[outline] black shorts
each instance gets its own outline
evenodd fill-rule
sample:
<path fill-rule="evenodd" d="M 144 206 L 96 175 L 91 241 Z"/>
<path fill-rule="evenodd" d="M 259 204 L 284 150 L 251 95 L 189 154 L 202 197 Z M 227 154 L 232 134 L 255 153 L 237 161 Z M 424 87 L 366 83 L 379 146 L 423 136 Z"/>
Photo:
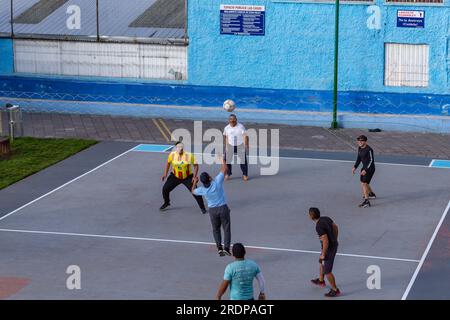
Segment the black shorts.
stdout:
<path fill-rule="evenodd" d="M 323 270 L 324 274 L 327 274 L 332 273 L 334 262 L 334 261 L 337 251 L 338 246 L 334 246 L 336 247 L 328 248 L 325 258 L 325 259 L 323 262 Z"/>
<path fill-rule="evenodd" d="M 362 176 L 361 174 L 360 176 L 360 181 L 363 183 L 371 184 L 370 183 L 375 172 L 374 168 L 373 170 L 370 170 L 366 171 L 366 175 Z"/>

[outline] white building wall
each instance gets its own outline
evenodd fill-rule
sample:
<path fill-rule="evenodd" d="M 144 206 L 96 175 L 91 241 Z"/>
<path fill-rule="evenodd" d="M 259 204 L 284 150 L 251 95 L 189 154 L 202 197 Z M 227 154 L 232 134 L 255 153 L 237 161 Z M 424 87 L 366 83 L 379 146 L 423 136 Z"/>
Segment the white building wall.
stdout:
<path fill-rule="evenodd" d="M 15 59 L 15 71 L 19 73 L 29 73 L 53 75 L 92 76 L 126 78 L 134 78 L 168 80 L 187 80 L 187 46 L 178 46 L 147 44 L 90 42 L 56 41 L 28 40 L 14 40 Z"/>

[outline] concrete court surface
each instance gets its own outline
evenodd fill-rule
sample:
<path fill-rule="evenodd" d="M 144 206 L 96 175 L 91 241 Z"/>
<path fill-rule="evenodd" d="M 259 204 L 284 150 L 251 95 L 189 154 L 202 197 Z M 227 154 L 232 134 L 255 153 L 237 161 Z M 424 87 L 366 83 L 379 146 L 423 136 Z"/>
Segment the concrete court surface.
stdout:
<path fill-rule="evenodd" d="M 163 214 L 158 209 L 162 203 L 160 178 L 167 154 L 131 151 L 11 215 L 0 218 L 0 276 L 21 280 L 24 287 L 8 298 L 15 299 L 213 299 L 227 263 L 233 260 L 229 257 L 219 257 L 214 248 L 209 217 L 201 214 L 193 198 L 182 184 L 171 193 L 172 207 Z M 372 187 L 378 196 L 371 208 L 361 209 L 356 206 L 361 200 L 358 177 L 351 175 L 352 162 L 303 159 L 280 159 L 280 172 L 274 176 L 259 176 L 259 166 L 250 166 L 251 181 L 243 183 L 238 166 L 234 166 L 233 179 L 226 183 L 226 192 L 232 212 L 232 241 L 249 245 L 247 258 L 255 260 L 260 266 L 266 279 L 268 299 L 322 299 L 326 289 L 312 287 L 308 281 L 317 275 L 319 242 L 312 223 L 308 218 L 307 211 L 310 206 L 318 206 L 324 215 L 331 216 L 340 227 L 340 255 L 336 258 L 335 274 L 343 295 L 340 299 L 401 299 L 438 224 L 449 201 L 448 188 L 450 170 L 415 166 L 378 164 Z M 381 268 L 381 290 L 368 290 L 366 270 L 371 264 Z M 68 265 L 78 265 L 81 269 L 81 290 L 67 290 Z M 202 165 L 201 169 L 216 174 L 220 167 Z"/>

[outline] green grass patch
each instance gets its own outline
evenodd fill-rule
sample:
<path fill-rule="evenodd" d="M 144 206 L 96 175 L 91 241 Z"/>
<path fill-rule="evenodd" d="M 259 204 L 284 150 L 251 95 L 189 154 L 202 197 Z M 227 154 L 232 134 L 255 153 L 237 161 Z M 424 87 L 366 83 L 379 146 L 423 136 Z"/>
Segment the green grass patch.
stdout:
<path fill-rule="evenodd" d="M 8 157 L 2 156 L 0 159 L 0 190 L 24 178 L 42 170 L 79 152 L 97 143 L 95 140 L 69 139 L 48 139 L 30 138 L 17 138 L 11 145 L 12 152 Z"/>

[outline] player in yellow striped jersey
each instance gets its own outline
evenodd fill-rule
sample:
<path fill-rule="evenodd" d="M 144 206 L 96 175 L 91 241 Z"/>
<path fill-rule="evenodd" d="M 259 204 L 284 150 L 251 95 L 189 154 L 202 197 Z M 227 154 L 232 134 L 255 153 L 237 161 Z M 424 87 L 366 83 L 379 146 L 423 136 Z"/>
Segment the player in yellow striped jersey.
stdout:
<path fill-rule="evenodd" d="M 170 192 L 180 184 L 184 184 L 190 193 L 194 180 L 197 176 L 198 172 L 198 165 L 193 154 L 184 151 L 184 145 L 180 142 L 175 143 L 175 151 L 170 153 L 165 166 L 164 174 L 161 179 L 162 181 L 166 180 L 162 192 L 164 200 L 164 204 L 160 208 L 161 211 L 165 210 L 170 204 Z M 203 214 L 207 213 L 202 196 L 194 196 Z M 172 171 L 168 177 L 170 167 L 172 167 Z"/>

